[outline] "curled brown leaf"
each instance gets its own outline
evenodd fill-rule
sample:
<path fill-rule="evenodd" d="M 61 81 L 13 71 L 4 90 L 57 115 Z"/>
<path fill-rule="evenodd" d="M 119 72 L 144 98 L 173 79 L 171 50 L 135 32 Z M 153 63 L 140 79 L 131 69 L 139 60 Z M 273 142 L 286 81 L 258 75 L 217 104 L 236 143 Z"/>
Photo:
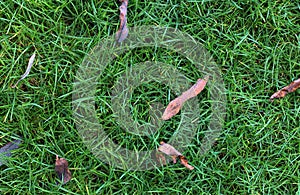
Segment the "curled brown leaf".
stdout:
<path fill-rule="evenodd" d="M 180 160 L 183 165 L 190 170 L 193 170 L 194 168 L 193 166 L 189 165 L 187 159 L 177 150 L 171 145 L 164 142 L 160 142 L 160 147 L 159 145 L 158 151 L 163 153 L 167 155 L 172 157 L 174 165 L 177 161 L 178 156 Z M 164 156 L 160 155 L 157 155 L 158 160 L 161 160 L 164 165 L 166 164 L 166 160 L 165 160 Z"/>
<path fill-rule="evenodd" d="M 62 184 L 66 184 L 69 180 L 70 182 L 71 176 L 72 178 L 71 173 L 68 167 L 68 163 L 66 159 L 62 158 L 59 158 L 58 155 L 56 155 L 55 170 L 59 179 L 64 183 Z"/>
<path fill-rule="evenodd" d="M 300 78 L 292 82 L 287 86 L 281 89 L 275 93 L 270 97 L 271 102 L 272 101 L 276 98 L 280 98 L 284 97 L 289 93 L 296 91 L 300 86 Z"/>
<path fill-rule="evenodd" d="M 187 100 L 196 96 L 203 90 L 206 85 L 209 78 L 207 75 L 204 79 L 198 79 L 196 83 L 189 89 L 181 94 L 181 95 L 170 102 L 164 112 L 162 118 L 164 120 L 168 120 L 179 112 L 184 102 L 188 101 Z"/>
<path fill-rule="evenodd" d="M 127 19 L 127 14 L 128 0 L 120 0 L 122 3 L 120 7 L 119 6 L 120 12 L 120 26 L 116 34 L 116 39 L 119 43 L 123 41 L 127 38 L 128 34 Z"/>

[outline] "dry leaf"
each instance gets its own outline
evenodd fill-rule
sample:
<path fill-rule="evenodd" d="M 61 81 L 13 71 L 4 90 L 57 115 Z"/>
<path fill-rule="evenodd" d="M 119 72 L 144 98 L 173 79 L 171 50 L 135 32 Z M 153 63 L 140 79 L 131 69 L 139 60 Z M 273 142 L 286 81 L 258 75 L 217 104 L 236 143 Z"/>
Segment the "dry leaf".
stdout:
<path fill-rule="evenodd" d="M 166 165 L 166 161 L 165 156 L 161 153 L 156 153 L 156 157 L 158 161 L 159 162 L 163 164 L 164 165 Z"/>
<path fill-rule="evenodd" d="M 58 155 L 56 155 L 55 170 L 59 179 L 64 183 L 62 184 L 66 184 L 69 180 L 70 182 L 71 176 L 72 178 L 71 173 L 68 167 L 68 161 L 63 158 L 59 158 Z"/>
<path fill-rule="evenodd" d="M 15 88 L 20 81 L 27 77 L 33 65 L 33 64 L 36 54 L 34 53 L 30 58 L 28 63 L 27 68 L 25 72 L 21 77 L 16 83 L 16 84 L 10 87 Z"/>
<path fill-rule="evenodd" d="M 296 80 L 291 83 L 287 86 L 281 89 L 275 93 L 270 97 L 271 102 L 272 101 L 276 98 L 281 98 L 286 96 L 286 94 L 293 92 L 299 88 L 300 86 L 300 78 Z"/>
<path fill-rule="evenodd" d="M 159 145 L 158 151 L 163 153 L 172 157 L 173 161 L 173 163 L 176 163 L 176 159 L 177 157 L 183 155 L 178 151 L 174 148 L 174 147 L 169 144 L 162 142 L 160 142 L 160 147 Z"/>
<path fill-rule="evenodd" d="M 116 34 L 116 39 L 119 43 L 125 40 L 128 35 L 127 18 L 127 14 L 128 0 L 120 0 L 122 3 L 120 7 L 119 6 L 120 12 L 120 26 Z"/>
<path fill-rule="evenodd" d="M 164 142 L 160 142 L 160 147 L 159 145 L 158 151 L 163 153 L 172 157 L 173 161 L 173 163 L 175 163 L 177 162 L 177 158 L 178 156 L 180 160 L 183 165 L 190 170 L 193 170 L 194 168 L 193 166 L 189 165 L 187 159 L 178 151 L 171 145 Z M 166 164 L 165 158 L 160 155 L 157 155 L 157 157 L 159 161 L 161 160 L 163 164 Z"/>
<path fill-rule="evenodd" d="M 181 163 L 182 164 L 187 168 L 190 170 L 193 170 L 194 168 L 194 167 L 188 164 L 188 159 L 187 161 L 186 157 L 182 156 L 179 156 Z"/>
<path fill-rule="evenodd" d="M 173 146 L 162 141 L 161 143 L 160 141 L 160 147 L 159 145 L 158 151 L 165 153 L 166 155 L 173 156 L 177 156 L 175 157 L 182 155 L 179 151 L 176 150 Z"/>
<path fill-rule="evenodd" d="M 17 149 L 19 146 L 21 142 L 21 140 L 15 140 L 12 142 L 10 142 L 5 145 L 4 146 L 0 148 L 0 166 L 4 164 L 5 164 L 5 157 L 10 157 L 11 155 L 11 151 Z"/>
<path fill-rule="evenodd" d="M 164 112 L 162 118 L 164 120 L 168 120 L 179 112 L 184 102 L 188 101 L 187 100 L 196 96 L 204 89 L 209 78 L 207 75 L 204 79 L 198 79 L 197 81 L 191 88 L 184 92 L 181 95 L 170 102 Z"/>

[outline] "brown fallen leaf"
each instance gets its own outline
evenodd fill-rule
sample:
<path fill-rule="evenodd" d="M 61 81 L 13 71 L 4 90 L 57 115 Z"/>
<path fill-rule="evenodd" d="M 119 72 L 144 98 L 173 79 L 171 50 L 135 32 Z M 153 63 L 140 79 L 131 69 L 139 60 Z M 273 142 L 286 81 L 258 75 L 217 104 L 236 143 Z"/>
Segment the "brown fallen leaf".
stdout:
<path fill-rule="evenodd" d="M 193 170 L 194 168 L 194 167 L 188 164 L 188 160 L 185 158 L 187 157 L 185 157 L 181 155 L 182 156 L 179 156 L 181 163 L 182 164 L 187 168 L 190 170 Z"/>
<path fill-rule="evenodd" d="M 116 39 L 119 43 L 125 40 L 128 35 L 127 18 L 127 14 L 128 0 L 120 0 L 120 2 L 122 2 L 121 6 L 119 7 L 120 11 L 120 26 L 116 34 Z"/>
<path fill-rule="evenodd" d="M 271 102 L 272 101 L 276 98 L 281 98 L 286 96 L 286 94 L 296 91 L 300 86 L 300 78 L 296 80 L 291 83 L 287 86 L 281 89 L 275 93 L 270 97 Z"/>
<path fill-rule="evenodd" d="M 166 165 L 166 161 L 165 156 L 161 153 L 156 153 L 156 158 L 158 161 L 159 162 L 163 164 L 164 165 Z"/>
<path fill-rule="evenodd" d="M 70 182 L 71 176 L 72 178 L 71 173 L 68 167 L 68 161 L 63 158 L 59 158 L 58 155 L 56 155 L 55 170 L 59 179 L 64 183 L 62 184 L 66 184 L 69 180 Z"/>
<path fill-rule="evenodd" d="M 196 96 L 203 90 L 206 85 L 209 78 L 207 75 L 204 79 L 198 79 L 196 83 L 189 89 L 181 94 L 181 95 L 170 102 L 164 112 L 162 118 L 164 120 L 168 120 L 179 112 L 184 102 L 188 101 L 187 100 Z"/>
<path fill-rule="evenodd" d="M 190 170 L 193 170 L 194 168 L 193 166 L 189 165 L 187 159 L 178 151 L 171 145 L 164 142 L 160 142 L 160 147 L 159 145 L 158 151 L 163 153 L 172 157 L 174 165 L 177 161 L 177 158 L 179 158 L 181 162 L 184 166 Z M 157 155 L 158 160 L 162 160 L 160 161 L 165 165 L 166 163 L 165 158 L 160 155 Z"/>
<path fill-rule="evenodd" d="M 8 143 L 2 147 L 0 149 L 0 166 L 4 164 L 5 164 L 5 158 L 10 157 L 11 155 L 11 151 L 17 149 L 19 146 L 21 142 L 21 140 L 15 140 L 13 141 Z"/>

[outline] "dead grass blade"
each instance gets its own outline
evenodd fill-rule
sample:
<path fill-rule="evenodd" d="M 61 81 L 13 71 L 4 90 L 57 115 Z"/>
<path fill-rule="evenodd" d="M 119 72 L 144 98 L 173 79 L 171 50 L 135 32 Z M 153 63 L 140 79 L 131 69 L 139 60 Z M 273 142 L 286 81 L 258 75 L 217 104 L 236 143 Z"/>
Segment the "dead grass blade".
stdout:
<path fill-rule="evenodd" d="M 33 65 L 34 60 L 36 55 L 35 52 L 34 53 L 30 58 L 28 63 L 27 68 L 25 72 L 21 77 L 16 83 L 15 85 L 11 86 L 11 88 L 15 88 L 21 80 L 22 80 L 27 77 Z"/>

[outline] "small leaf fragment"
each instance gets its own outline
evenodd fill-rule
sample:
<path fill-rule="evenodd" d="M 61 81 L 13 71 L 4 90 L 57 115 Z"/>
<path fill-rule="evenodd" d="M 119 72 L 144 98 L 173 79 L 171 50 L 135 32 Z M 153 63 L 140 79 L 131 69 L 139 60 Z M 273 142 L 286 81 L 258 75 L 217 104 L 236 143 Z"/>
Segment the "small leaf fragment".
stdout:
<path fill-rule="evenodd" d="M 272 101 L 276 98 L 282 98 L 286 96 L 287 94 L 295 91 L 300 87 L 300 78 L 292 82 L 287 86 L 281 89 L 275 93 L 270 97 L 271 102 Z"/>
<path fill-rule="evenodd" d="M 119 6 L 120 12 L 120 26 L 116 34 L 116 39 L 119 43 L 123 41 L 127 38 L 128 34 L 127 19 L 127 14 L 128 0 L 120 0 L 122 3 L 120 7 Z"/>
<path fill-rule="evenodd" d="M 19 146 L 22 140 L 15 140 L 13 141 L 8 143 L 2 147 L 0 149 L 0 166 L 4 164 L 5 164 L 5 158 L 10 157 L 11 155 L 11 151 L 17 149 Z"/>
<path fill-rule="evenodd" d="M 55 170 L 59 179 L 64 183 L 62 184 L 65 184 L 72 178 L 71 173 L 68 167 L 68 163 L 67 160 L 63 158 L 59 158 L 58 155 L 56 155 Z"/>
<path fill-rule="evenodd" d="M 206 85 L 209 78 L 207 75 L 204 79 L 198 79 L 197 81 L 191 88 L 184 92 L 181 95 L 170 102 L 164 112 L 162 118 L 164 120 L 168 120 L 179 112 L 182 106 L 187 100 L 196 96 L 203 90 Z"/>
<path fill-rule="evenodd" d="M 163 164 L 164 165 L 166 165 L 166 161 L 165 156 L 161 153 L 156 153 L 156 157 L 157 161 Z"/>
<path fill-rule="evenodd" d="M 162 141 L 161 143 L 160 141 L 160 147 L 159 145 L 158 151 L 159 151 L 167 155 L 172 156 L 177 156 L 175 157 L 182 155 L 179 151 L 176 150 L 173 146 Z"/>
<path fill-rule="evenodd" d="M 194 168 L 194 167 L 188 164 L 188 159 L 187 161 L 186 157 L 182 156 L 179 156 L 181 163 L 182 164 L 187 168 L 190 170 L 193 170 Z"/>
<path fill-rule="evenodd" d="M 171 145 L 164 142 L 160 142 L 160 145 L 158 149 L 158 152 L 161 152 L 167 155 L 172 157 L 174 165 L 177 161 L 178 156 L 180 160 L 183 165 L 190 170 L 193 170 L 194 168 L 193 166 L 189 165 L 187 159 L 177 150 Z M 166 163 L 166 161 L 164 157 L 161 156 L 163 155 L 157 154 L 156 158 L 157 156 L 158 161 L 161 161 L 164 166 Z"/>

